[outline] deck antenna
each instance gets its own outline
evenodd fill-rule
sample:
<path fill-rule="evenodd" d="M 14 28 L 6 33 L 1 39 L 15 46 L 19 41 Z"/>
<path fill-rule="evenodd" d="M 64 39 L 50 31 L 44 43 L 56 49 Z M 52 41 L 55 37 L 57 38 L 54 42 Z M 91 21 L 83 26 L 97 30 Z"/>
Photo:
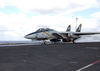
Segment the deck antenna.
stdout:
<path fill-rule="evenodd" d="M 78 18 L 76 16 L 76 27 L 75 27 L 77 31 L 77 24 Z"/>

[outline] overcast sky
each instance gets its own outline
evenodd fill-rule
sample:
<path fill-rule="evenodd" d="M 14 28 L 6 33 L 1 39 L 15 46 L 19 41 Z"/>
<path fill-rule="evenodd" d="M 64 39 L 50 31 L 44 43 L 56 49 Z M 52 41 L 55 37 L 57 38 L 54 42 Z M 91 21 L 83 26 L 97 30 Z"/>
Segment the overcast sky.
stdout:
<path fill-rule="evenodd" d="M 78 26 L 81 22 L 82 24 L 82 31 L 90 32 L 100 32 L 100 0 L 0 0 L 0 41 L 4 41 L 21 40 L 25 40 L 24 36 L 29 33 L 36 31 L 39 28 L 46 27 L 54 29 L 58 31 L 65 31 L 68 25 L 71 24 L 72 28 L 71 27 L 72 31 L 75 31 L 76 21 L 76 16 L 78 19 L 77 24 Z"/>

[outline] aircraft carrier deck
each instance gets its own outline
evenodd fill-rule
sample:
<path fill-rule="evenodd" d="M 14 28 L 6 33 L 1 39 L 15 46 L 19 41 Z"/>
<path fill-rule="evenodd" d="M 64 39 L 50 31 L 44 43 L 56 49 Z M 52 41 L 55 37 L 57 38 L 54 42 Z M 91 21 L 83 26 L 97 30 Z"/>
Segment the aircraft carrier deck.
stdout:
<path fill-rule="evenodd" d="M 54 44 L 38 45 L 31 45 L 15 46 L 6 46 L 0 47 L 0 71 L 100 71 L 100 42 L 93 42 L 89 43 L 78 43 L 74 44 L 70 43 L 58 43 Z"/>

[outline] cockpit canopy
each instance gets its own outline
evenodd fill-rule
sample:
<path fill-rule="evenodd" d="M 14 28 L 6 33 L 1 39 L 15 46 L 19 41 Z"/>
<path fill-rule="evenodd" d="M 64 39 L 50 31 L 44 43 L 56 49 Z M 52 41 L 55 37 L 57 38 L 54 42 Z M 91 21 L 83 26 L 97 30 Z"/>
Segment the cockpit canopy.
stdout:
<path fill-rule="evenodd" d="M 47 28 L 41 28 L 39 29 L 35 32 L 40 32 L 51 31 L 55 31 L 53 29 Z"/>
<path fill-rule="evenodd" d="M 31 34 L 25 35 L 28 36 L 34 34 L 41 32 L 51 31 L 55 31 L 53 29 L 47 28 L 41 28 L 39 29 L 35 32 L 29 33 Z"/>

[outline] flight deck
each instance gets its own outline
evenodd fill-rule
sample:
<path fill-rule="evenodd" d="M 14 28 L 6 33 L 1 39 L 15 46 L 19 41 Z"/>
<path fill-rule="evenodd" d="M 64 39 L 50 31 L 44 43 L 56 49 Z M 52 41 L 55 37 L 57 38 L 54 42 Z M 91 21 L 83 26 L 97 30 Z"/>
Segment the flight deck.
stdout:
<path fill-rule="evenodd" d="M 77 44 L 69 43 L 64 43 L 48 44 L 45 45 L 41 44 L 37 45 L 31 44 L 26 45 L 26 44 L 22 46 L 0 46 L 0 71 L 100 71 L 100 42 L 88 42 L 86 43 L 75 43 Z"/>

